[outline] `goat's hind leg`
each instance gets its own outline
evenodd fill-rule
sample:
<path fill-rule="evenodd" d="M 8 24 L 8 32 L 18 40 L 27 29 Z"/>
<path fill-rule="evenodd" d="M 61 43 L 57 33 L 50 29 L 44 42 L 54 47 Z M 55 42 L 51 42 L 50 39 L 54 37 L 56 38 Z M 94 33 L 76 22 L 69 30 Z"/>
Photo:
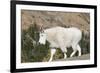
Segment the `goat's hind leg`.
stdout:
<path fill-rule="evenodd" d="M 56 49 L 55 48 L 51 48 L 50 51 L 51 55 L 49 61 L 50 63 L 53 59 L 53 57 L 56 51 Z"/>
<path fill-rule="evenodd" d="M 77 46 L 72 46 L 73 51 L 70 56 L 71 57 L 73 57 L 77 51 Z"/>
<path fill-rule="evenodd" d="M 73 50 L 73 51 L 70 56 L 71 57 L 73 57 L 77 51 L 78 50 Z"/>
<path fill-rule="evenodd" d="M 81 49 L 79 45 L 77 45 L 78 55 L 79 56 L 81 56 Z"/>
<path fill-rule="evenodd" d="M 81 49 L 79 45 L 75 45 L 77 46 L 72 46 L 73 50 L 72 55 L 71 53 L 70 57 L 73 57 L 78 50 L 78 56 L 81 56 Z"/>

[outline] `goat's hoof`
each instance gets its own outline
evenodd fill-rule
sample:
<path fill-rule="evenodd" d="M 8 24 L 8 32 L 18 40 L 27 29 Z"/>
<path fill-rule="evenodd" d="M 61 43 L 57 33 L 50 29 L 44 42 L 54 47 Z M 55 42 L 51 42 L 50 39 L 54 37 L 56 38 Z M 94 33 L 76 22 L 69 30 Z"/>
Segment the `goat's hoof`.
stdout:
<path fill-rule="evenodd" d="M 80 54 L 79 56 L 81 56 Z"/>

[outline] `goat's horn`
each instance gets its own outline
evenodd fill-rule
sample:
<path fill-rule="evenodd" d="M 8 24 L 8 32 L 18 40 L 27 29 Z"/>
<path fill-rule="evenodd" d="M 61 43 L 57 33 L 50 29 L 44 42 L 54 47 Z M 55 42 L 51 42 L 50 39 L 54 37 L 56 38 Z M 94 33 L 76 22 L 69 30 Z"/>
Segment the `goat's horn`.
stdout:
<path fill-rule="evenodd" d="M 43 30 L 43 25 L 41 25 L 40 30 Z"/>

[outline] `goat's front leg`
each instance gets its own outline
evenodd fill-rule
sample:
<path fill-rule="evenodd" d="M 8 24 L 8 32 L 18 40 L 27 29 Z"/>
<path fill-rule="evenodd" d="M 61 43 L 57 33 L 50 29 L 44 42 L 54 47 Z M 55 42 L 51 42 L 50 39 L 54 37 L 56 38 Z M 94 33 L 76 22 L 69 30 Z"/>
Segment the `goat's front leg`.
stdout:
<path fill-rule="evenodd" d="M 67 57 L 67 55 L 65 51 L 64 53 L 64 59 L 68 58 Z"/>
<path fill-rule="evenodd" d="M 65 47 L 61 48 L 61 49 L 64 54 L 64 59 L 68 58 L 67 57 L 67 53 L 66 55 L 67 51 L 67 48 L 63 48 Z"/>
<path fill-rule="evenodd" d="M 53 57 L 56 51 L 56 49 L 55 48 L 51 48 L 50 53 L 51 51 L 51 55 L 49 61 L 50 63 L 53 59 Z"/>

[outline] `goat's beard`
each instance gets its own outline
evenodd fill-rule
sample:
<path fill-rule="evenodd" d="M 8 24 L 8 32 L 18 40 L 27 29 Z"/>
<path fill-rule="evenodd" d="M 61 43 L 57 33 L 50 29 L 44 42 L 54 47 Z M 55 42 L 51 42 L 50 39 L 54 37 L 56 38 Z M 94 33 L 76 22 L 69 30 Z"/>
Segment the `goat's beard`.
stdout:
<path fill-rule="evenodd" d="M 46 43 L 46 39 L 45 38 L 41 38 L 40 40 L 39 38 L 39 43 L 45 45 Z"/>

